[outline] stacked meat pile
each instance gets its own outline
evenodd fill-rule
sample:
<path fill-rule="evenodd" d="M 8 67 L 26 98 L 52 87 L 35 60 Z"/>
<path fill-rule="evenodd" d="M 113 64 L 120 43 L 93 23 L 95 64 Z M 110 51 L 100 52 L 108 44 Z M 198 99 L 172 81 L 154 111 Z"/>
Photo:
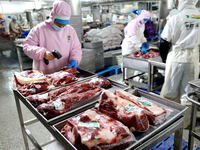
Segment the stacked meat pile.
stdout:
<path fill-rule="evenodd" d="M 40 112 L 44 115 L 49 118 L 57 116 L 66 112 L 71 109 L 71 107 L 82 102 L 94 99 L 95 97 L 99 96 L 102 90 L 101 88 L 107 88 L 111 87 L 111 83 L 108 80 L 100 78 L 94 78 L 90 81 L 81 83 L 78 83 L 64 87 L 54 90 L 44 94 L 39 94 L 28 97 L 28 99 L 38 110 Z"/>
<path fill-rule="evenodd" d="M 159 51 L 157 50 L 151 50 L 149 51 L 145 54 L 144 54 L 140 51 L 139 51 L 135 53 L 130 54 L 129 56 L 135 58 L 143 58 L 144 59 L 155 58 L 159 56 L 160 56 Z"/>
<path fill-rule="evenodd" d="M 138 97 L 126 92 L 122 90 L 116 90 L 114 94 L 112 92 L 106 91 L 102 93 L 99 105 L 97 109 L 91 109 L 79 115 L 69 119 L 66 121 L 66 125 L 61 129 L 61 133 L 75 146 L 90 150 L 94 149 L 103 150 L 112 150 L 116 149 L 118 150 L 123 149 L 135 140 L 134 139 L 130 131 L 134 131 L 144 132 L 149 129 L 149 124 L 156 125 L 161 123 L 165 121 L 166 117 L 166 110 L 159 106 L 142 97 Z M 129 131 L 126 127 L 127 126 L 131 130 Z"/>
<path fill-rule="evenodd" d="M 45 75 L 40 71 L 35 70 L 19 72 L 16 72 L 14 75 L 16 83 L 16 86 L 18 90 L 22 95 L 27 96 L 31 95 L 48 90 L 51 86 L 49 85 L 58 86 L 64 85 L 66 84 L 75 81 L 76 81 L 79 79 L 75 76 L 79 73 L 78 72 L 76 69 L 72 68 L 66 68 L 68 69 L 64 69 L 58 72 L 56 72 L 52 74 Z"/>

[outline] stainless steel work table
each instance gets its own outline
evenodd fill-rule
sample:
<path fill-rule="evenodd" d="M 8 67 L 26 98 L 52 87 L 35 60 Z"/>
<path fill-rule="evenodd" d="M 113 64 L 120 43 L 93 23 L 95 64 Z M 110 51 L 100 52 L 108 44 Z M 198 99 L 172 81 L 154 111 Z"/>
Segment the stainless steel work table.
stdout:
<path fill-rule="evenodd" d="M 173 133 L 175 133 L 174 149 L 179 150 L 181 150 L 182 144 L 183 125 L 184 117 L 184 113 L 187 108 L 179 104 L 163 99 L 156 95 L 152 93 L 148 93 L 139 90 L 137 91 L 140 95 L 152 100 L 157 104 L 161 104 L 161 105 L 171 109 L 173 110 L 169 117 L 163 124 L 156 126 L 151 126 L 149 130 L 147 132 L 137 135 L 135 135 L 137 141 L 128 147 L 127 150 L 132 149 L 140 150 L 143 149 L 149 149 L 156 145 L 159 142 Z M 36 122 L 40 121 L 56 139 L 56 140 L 60 142 L 62 144 L 59 146 L 62 150 L 64 148 L 68 150 L 76 150 L 76 148 L 70 143 L 64 139 L 62 135 L 60 135 L 60 134 L 55 127 L 56 124 L 63 121 L 88 109 L 92 108 L 96 107 L 95 106 L 98 102 L 98 100 L 88 103 L 79 107 L 78 108 L 68 112 L 68 113 L 62 115 L 56 119 L 50 120 L 49 121 L 45 119 L 29 101 L 16 90 L 13 90 L 15 98 L 18 113 L 25 146 L 26 150 L 30 149 L 29 148 L 27 138 L 28 137 L 37 149 L 41 150 L 42 149 L 41 145 L 38 144 L 37 140 L 33 137 L 31 133 L 27 128 L 26 126 Z M 32 112 L 37 119 L 31 120 L 24 122 L 20 104 L 20 101 Z M 121 85 L 117 83 L 113 82 L 116 86 Z M 123 88 L 123 85 L 122 87 L 119 88 Z"/>
<path fill-rule="evenodd" d="M 123 80 L 130 80 L 131 84 L 135 87 L 139 88 L 143 88 L 148 89 L 146 90 L 150 92 L 154 91 L 153 84 L 153 80 L 154 72 L 155 68 L 163 70 L 165 70 L 165 64 L 161 62 L 160 63 L 160 59 L 156 58 L 149 59 L 135 58 L 128 56 L 123 56 Z M 135 76 L 131 77 L 130 77 L 126 79 L 126 69 L 136 70 L 141 72 L 144 73 L 148 73 L 148 83 L 147 85 L 143 83 L 139 83 L 132 80 Z"/>

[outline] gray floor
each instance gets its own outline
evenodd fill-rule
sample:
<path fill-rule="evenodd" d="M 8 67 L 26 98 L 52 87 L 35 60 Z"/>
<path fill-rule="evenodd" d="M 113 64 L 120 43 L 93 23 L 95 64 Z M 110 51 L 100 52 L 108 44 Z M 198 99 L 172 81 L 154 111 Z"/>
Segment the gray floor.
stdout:
<path fill-rule="evenodd" d="M 11 80 L 15 71 L 19 71 L 19 68 L 16 54 L 17 53 L 8 51 L 3 53 L 3 55 L 0 55 L 0 90 L 0 142 L 0 150 L 23 150 L 24 148 L 23 144 L 23 140 L 20 128 L 19 123 L 16 107 L 12 90 L 10 87 Z M 44 143 L 50 140 L 51 138 L 50 134 L 44 127 L 44 126 L 39 123 L 37 123 L 32 125 L 28 128 L 33 132 L 33 134 L 39 142 L 40 143 Z M 28 110 L 22 105 L 23 112 L 25 121 L 26 120 L 34 117 L 33 116 L 32 113 Z M 121 74 L 117 76 L 115 76 L 111 77 L 111 78 L 120 82 L 122 82 Z M 184 139 L 187 140 L 188 131 L 186 129 L 184 132 Z M 33 148 L 33 147 L 30 143 L 30 147 Z"/>
<path fill-rule="evenodd" d="M 13 72 L 19 71 L 18 61 L 17 60 L 16 53 L 8 51 L 2 53 L 4 54 L 0 56 L 0 90 L 0 142 L 0 150 L 23 150 L 24 148 L 23 144 L 23 140 L 20 127 L 19 124 L 18 116 L 15 103 L 14 98 L 11 87 L 10 82 L 13 76 Z M 39 143 L 43 143 L 49 141 L 51 137 L 49 132 L 44 127 L 44 126 L 39 123 L 36 123 L 32 125 L 28 128 L 34 133 L 34 136 L 38 139 Z M 24 116 L 25 121 L 26 120 L 34 117 L 33 116 L 32 113 L 22 104 L 22 109 Z M 33 148 L 33 147 L 30 143 L 30 147 Z"/>

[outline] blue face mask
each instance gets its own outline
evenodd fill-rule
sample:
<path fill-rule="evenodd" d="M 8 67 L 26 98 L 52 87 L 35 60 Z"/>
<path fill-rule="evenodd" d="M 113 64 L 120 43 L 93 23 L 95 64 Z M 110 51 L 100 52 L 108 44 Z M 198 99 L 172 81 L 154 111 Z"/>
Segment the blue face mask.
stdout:
<path fill-rule="evenodd" d="M 61 31 L 65 29 L 66 27 L 61 28 L 56 25 L 53 23 L 52 24 L 53 29 L 57 31 Z"/>

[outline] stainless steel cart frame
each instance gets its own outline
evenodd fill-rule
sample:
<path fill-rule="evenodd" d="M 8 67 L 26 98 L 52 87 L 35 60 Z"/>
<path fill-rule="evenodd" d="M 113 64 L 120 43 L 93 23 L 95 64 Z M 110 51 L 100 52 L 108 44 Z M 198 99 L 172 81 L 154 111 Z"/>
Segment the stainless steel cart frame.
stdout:
<path fill-rule="evenodd" d="M 147 91 L 151 92 L 154 91 L 153 86 L 153 77 L 155 69 L 156 68 L 163 70 L 165 70 L 165 64 L 161 62 L 159 62 L 152 60 L 136 58 L 134 58 L 127 56 L 123 56 L 123 80 L 128 80 L 133 78 L 137 76 L 133 76 L 128 78 L 126 76 L 126 69 L 130 69 L 140 71 L 144 73 L 148 73 L 148 85 L 144 85 L 143 83 L 138 83 L 134 81 L 131 81 L 133 85 L 139 88 L 147 88 Z"/>
<path fill-rule="evenodd" d="M 51 119 L 49 119 L 45 118 L 42 114 L 38 112 L 36 108 L 18 91 L 14 89 L 13 91 L 15 99 L 18 115 L 20 123 L 20 125 L 24 141 L 25 149 L 28 150 L 29 150 L 28 141 L 28 137 L 37 150 L 42 150 L 42 147 L 47 145 L 50 144 L 56 140 L 53 140 L 41 145 L 39 145 L 37 141 L 32 135 L 30 131 L 30 130 L 27 129 L 27 126 L 32 124 L 38 122 L 38 121 L 42 123 L 54 137 L 56 137 L 55 132 L 54 128 L 53 130 L 53 125 L 58 122 L 71 117 L 88 109 L 93 108 L 96 104 L 98 100 L 99 99 L 94 99 L 93 101 L 89 101 L 83 105 L 76 107 L 71 110 L 70 111 L 58 116 Z M 75 82 L 70 83 L 66 85 L 64 86 L 66 86 L 77 83 L 86 82 L 93 78 L 96 78 L 97 76 L 89 72 L 84 71 L 80 69 L 79 70 L 81 73 L 82 71 L 82 77 L 80 74 L 80 80 Z M 26 121 L 24 121 L 23 116 L 21 109 L 20 101 L 33 113 L 36 118 L 31 119 Z M 114 90 L 118 88 L 123 89 L 127 89 L 127 86 L 126 86 L 110 80 L 112 87 L 108 90 Z M 62 138 L 61 140 L 57 139 L 58 141 L 62 141 Z M 62 87 L 57 87 L 60 88 Z"/>
<path fill-rule="evenodd" d="M 32 68 L 32 63 L 27 66 L 25 66 L 25 64 L 23 62 L 22 55 L 24 55 L 23 49 L 23 45 L 21 43 L 17 43 L 19 44 L 16 44 L 16 48 L 17 54 L 19 65 L 20 71 L 29 70 Z M 30 59 L 31 61 L 31 58 Z"/>
<path fill-rule="evenodd" d="M 25 149 L 29 150 L 28 141 L 28 137 L 37 150 L 42 150 L 42 146 L 49 144 L 54 141 L 51 141 L 45 144 L 41 145 L 38 144 L 37 140 L 33 137 L 31 133 L 27 128 L 27 126 L 32 124 L 38 121 L 40 121 L 56 139 L 68 150 L 77 150 L 74 146 L 69 143 L 68 143 L 58 136 L 58 132 L 56 132 L 54 127 L 52 126 L 57 122 L 53 121 L 47 122 L 38 115 L 40 114 L 36 112 L 34 106 L 33 109 L 31 105 L 18 91 L 14 90 L 14 95 L 18 113 L 20 124 L 21 129 L 24 141 Z M 160 132 L 158 133 L 153 133 L 148 136 L 146 136 L 141 140 L 137 141 L 134 145 L 127 148 L 127 150 L 132 149 L 140 150 L 143 149 L 147 149 L 151 148 L 157 144 L 160 141 L 167 137 L 173 133 L 175 133 L 174 149 L 179 150 L 181 150 L 182 144 L 183 125 L 184 117 L 183 112 L 185 111 L 181 111 L 180 115 L 177 115 L 180 117 L 174 117 L 173 122 L 168 122 L 168 125 L 164 128 L 159 128 Z M 32 119 L 27 121 L 24 121 L 23 116 L 21 109 L 20 100 L 36 117 L 36 119 Z M 78 109 L 71 114 L 68 114 L 66 118 L 64 119 L 71 117 L 76 114 L 80 113 L 95 106 L 97 101 L 93 101 L 95 102 L 89 103 Z"/>
<path fill-rule="evenodd" d="M 191 98 L 191 96 L 195 96 L 196 94 L 196 92 L 191 92 L 193 93 L 189 93 L 187 94 L 187 98 L 192 104 L 191 117 L 190 128 L 189 132 L 188 145 L 189 145 L 188 150 L 193 150 L 194 140 L 194 138 L 198 139 L 200 142 L 200 135 L 195 132 L 196 121 L 197 117 L 196 118 L 197 111 L 197 107 L 200 107 L 200 103 L 195 100 Z"/>
<path fill-rule="evenodd" d="M 165 67 L 165 63 L 163 63 L 155 61 L 149 61 L 151 69 L 149 69 L 150 73 L 149 71 L 151 81 L 150 82 L 150 92 L 152 92 L 158 89 L 154 89 L 153 85 L 154 81 L 154 75 L 155 69 L 158 69 L 165 70 L 166 66 Z M 160 88 L 162 87 L 157 87 Z"/>
<path fill-rule="evenodd" d="M 44 144 L 40 145 L 39 144 L 36 139 L 35 139 L 30 131 L 30 130 L 27 129 L 27 126 L 37 122 L 39 121 L 40 122 L 47 128 L 50 133 L 56 137 L 54 129 L 52 128 L 52 124 L 56 123 L 56 120 L 49 121 L 49 122 L 44 119 L 42 119 L 41 115 L 39 115 L 36 110 L 35 112 L 35 108 L 31 106 L 31 104 L 17 91 L 15 90 L 13 91 L 14 95 L 16 104 L 19 120 L 22 133 L 24 142 L 25 149 L 28 150 L 29 150 L 28 139 L 29 138 L 32 143 L 35 147 L 36 149 L 41 150 L 42 150 L 42 147 L 51 143 L 55 141 L 55 140 L 50 141 Z M 36 118 L 31 119 L 26 121 L 24 121 L 22 112 L 21 107 L 20 101 L 34 114 Z M 85 105 L 83 109 L 83 107 L 81 108 L 80 106 L 81 111 L 86 110 L 93 107 L 96 103 L 96 101 L 94 102 L 92 102 Z M 72 112 L 68 114 L 65 115 L 65 118 L 67 118 L 71 117 L 74 112 L 79 113 L 80 113 L 78 109 L 77 109 Z M 57 121 L 59 121 L 58 119 Z M 62 116 L 61 117 L 62 119 Z"/>

